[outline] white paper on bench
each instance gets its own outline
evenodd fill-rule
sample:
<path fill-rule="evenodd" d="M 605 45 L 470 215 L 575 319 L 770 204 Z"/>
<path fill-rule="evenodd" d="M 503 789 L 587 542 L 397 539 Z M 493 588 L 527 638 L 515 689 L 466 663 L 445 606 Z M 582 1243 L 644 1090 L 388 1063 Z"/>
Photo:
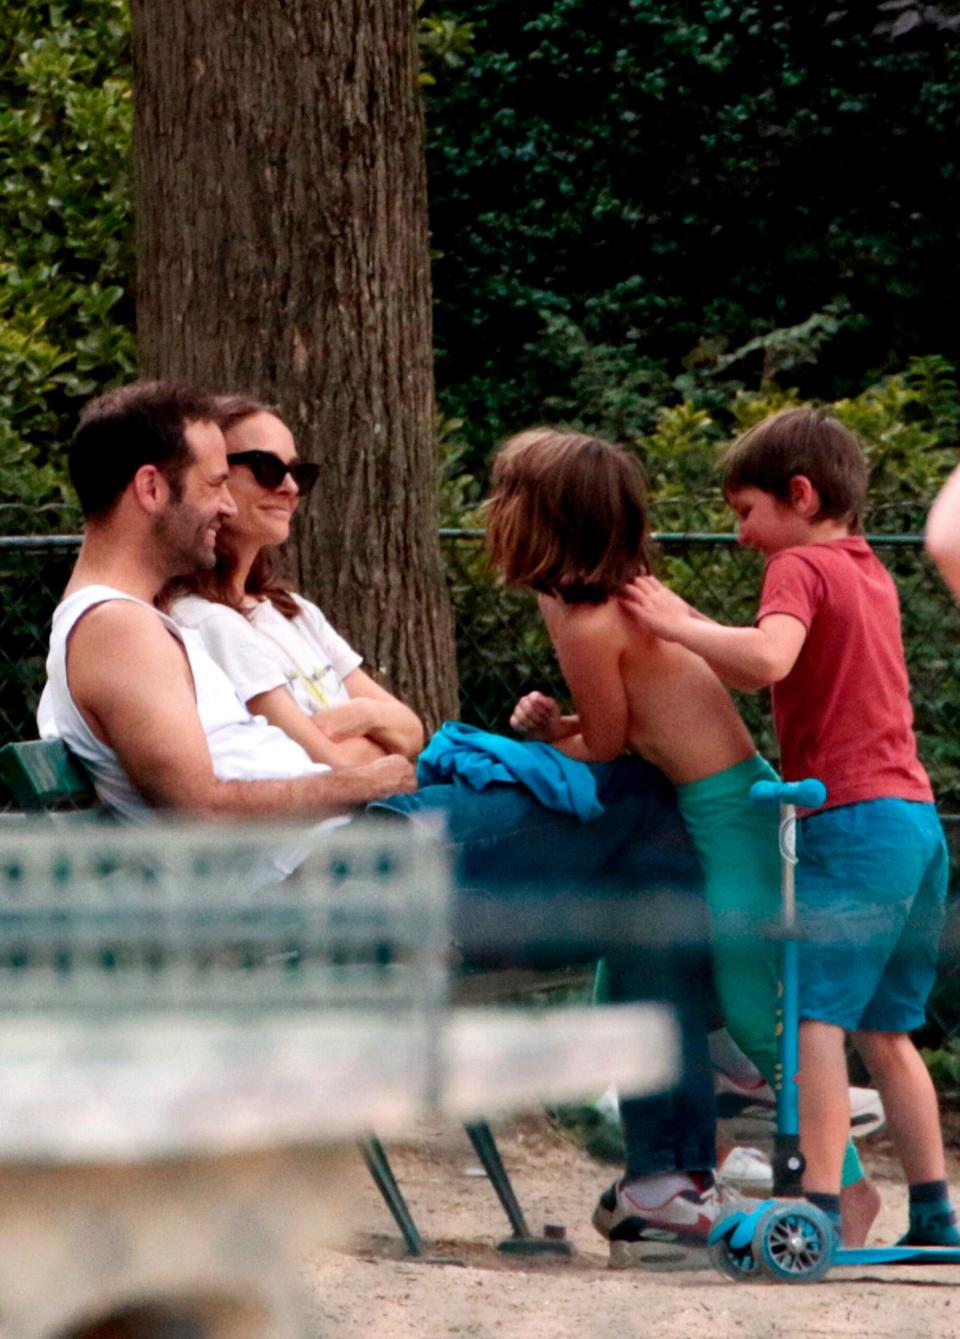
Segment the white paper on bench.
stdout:
<path fill-rule="evenodd" d="M 0 1160 L 69 1162 L 128 1161 L 342 1140 L 373 1130 L 386 1135 L 408 1127 L 413 1118 L 440 1109 L 461 1117 L 532 1107 L 538 1101 L 591 1096 L 613 1081 L 624 1091 L 647 1092 L 667 1085 L 673 1076 L 676 1034 L 670 1014 L 655 1005 L 556 1010 L 544 1015 L 514 1010 L 455 1010 L 439 1016 L 439 1021 L 364 1017 L 342 1012 L 316 1018 L 274 1018 L 264 1023 L 149 1015 L 125 1021 L 80 1022 L 24 1017 L 6 1019 L 0 1029 Z"/>

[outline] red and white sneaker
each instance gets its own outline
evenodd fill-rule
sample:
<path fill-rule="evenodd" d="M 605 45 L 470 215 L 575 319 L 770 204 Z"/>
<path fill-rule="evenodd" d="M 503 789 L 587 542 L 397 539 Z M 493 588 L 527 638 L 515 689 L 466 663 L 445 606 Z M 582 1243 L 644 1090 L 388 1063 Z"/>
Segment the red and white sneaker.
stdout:
<path fill-rule="evenodd" d="M 597 1231 L 610 1242 L 610 1267 L 690 1268 L 705 1267 L 707 1238 L 716 1221 L 733 1208 L 752 1204 L 706 1171 L 683 1178 L 691 1183 L 674 1192 L 662 1204 L 652 1205 L 636 1197 L 643 1183 L 621 1181 L 613 1183 L 600 1197 L 591 1221 Z"/>
<path fill-rule="evenodd" d="M 753 1086 L 743 1084 L 722 1070 L 714 1069 L 714 1080 L 718 1124 L 721 1141 L 726 1144 L 743 1144 L 770 1143 L 776 1134 L 776 1097 L 769 1085 L 763 1083 Z M 849 1092 L 851 1112 L 850 1134 L 856 1138 L 872 1133 L 884 1125 L 885 1115 L 880 1097 L 874 1088 L 850 1087 Z"/>

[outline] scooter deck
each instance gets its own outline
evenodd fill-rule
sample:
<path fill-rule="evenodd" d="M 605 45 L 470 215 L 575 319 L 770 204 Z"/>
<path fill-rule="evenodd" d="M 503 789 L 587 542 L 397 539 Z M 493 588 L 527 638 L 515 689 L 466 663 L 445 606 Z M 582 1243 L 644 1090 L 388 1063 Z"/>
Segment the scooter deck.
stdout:
<path fill-rule="evenodd" d="M 949 1265 L 960 1266 L 960 1247 L 934 1247 L 891 1246 L 885 1247 L 839 1248 L 834 1254 L 832 1267 L 837 1268 L 852 1266 L 897 1264 L 906 1265 Z"/>

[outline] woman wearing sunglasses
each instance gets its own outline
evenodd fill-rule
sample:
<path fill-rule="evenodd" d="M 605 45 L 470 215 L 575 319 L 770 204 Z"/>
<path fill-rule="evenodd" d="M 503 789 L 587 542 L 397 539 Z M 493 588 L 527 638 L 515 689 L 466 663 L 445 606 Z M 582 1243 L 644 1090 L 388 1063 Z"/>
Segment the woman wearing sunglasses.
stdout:
<path fill-rule="evenodd" d="M 413 757 L 423 745 L 423 730 L 417 715 L 360 669 L 361 657 L 335 631 L 317 607 L 282 584 L 276 576 L 274 550 L 288 539 L 291 519 L 301 499 L 316 483 L 321 466 L 298 459 L 291 432 L 267 406 L 246 396 L 230 395 L 218 398 L 218 423 L 226 438 L 230 490 L 238 510 L 218 532 L 216 568 L 174 582 L 164 595 L 164 603 L 178 622 L 199 632 L 209 653 L 220 664 L 253 714 L 261 715 L 293 737 L 314 760 L 333 766 L 358 765 L 390 752 Z"/>

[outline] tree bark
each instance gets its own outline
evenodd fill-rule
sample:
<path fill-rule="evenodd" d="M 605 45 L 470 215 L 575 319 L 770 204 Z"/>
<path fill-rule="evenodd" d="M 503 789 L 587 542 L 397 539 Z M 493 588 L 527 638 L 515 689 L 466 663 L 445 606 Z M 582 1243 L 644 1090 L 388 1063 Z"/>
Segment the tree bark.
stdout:
<path fill-rule="evenodd" d="M 132 0 L 138 236 L 138 329 L 142 374 L 252 393 L 276 405 L 293 432 L 302 457 L 320 461 L 324 472 L 299 521 L 291 565 L 301 588 L 359 650 L 373 673 L 434 723 L 457 710 L 452 619 L 440 561 L 435 500 L 430 286 L 423 129 L 413 0 Z"/>

